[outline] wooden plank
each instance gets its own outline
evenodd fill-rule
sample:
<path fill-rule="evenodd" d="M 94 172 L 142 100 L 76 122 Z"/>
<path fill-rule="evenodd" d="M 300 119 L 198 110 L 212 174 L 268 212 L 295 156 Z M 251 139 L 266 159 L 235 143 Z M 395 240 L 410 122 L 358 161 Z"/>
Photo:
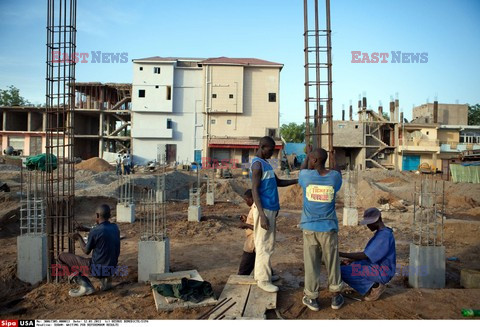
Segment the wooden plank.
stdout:
<path fill-rule="evenodd" d="M 239 317 L 242 315 L 247 299 L 251 285 L 243 285 L 231 284 L 227 283 L 224 288 L 219 298 L 219 302 L 220 301 L 225 298 L 232 298 L 223 309 L 219 309 L 218 312 L 214 312 L 208 319 L 214 319 L 221 314 L 229 318 L 234 317 Z M 222 311 L 232 304 L 232 303 L 237 302 L 227 311 L 222 313 Z"/>
<path fill-rule="evenodd" d="M 277 293 L 272 293 L 264 291 L 257 286 L 252 284 L 249 295 L 243 316 L 245 318 L 249 318 L 266 319 L 265 313 L 267 309 L 276 309 Z"/>
<path fill-rule="evenodd" d="M 255 285 L 258 283 L 254 280 L 253 276 L 239 275 L 231 275 L 228 280 L 227 283 L 228 284 L 248 285 Z"/>
<path fill-rule="evenodd" d="M 149 280 L 152 281 L 161 281 L 178 280 L 182 280 L 180 279 L 185 278 L 196 279 L 192 277 L 195 276 L 199 276 L 198 272 L 196 270 L 193 270 L 189 271 L 185 271 L 170 273 L 153 273 L 149 275 Z"/>
<path fill-rule="evenodd" d="M 200 307 L 212 305 L 215 305 L 217 302 L 214 297 L 209 298 L 197 303 L 186 301 L 179 300 L 178 302 L 168 303 L 165 297 L 158 293 L 156 290 L 152 289 L 155 305 L 158 311 L 171 311 L 178 308 L 187 308 Z M 175 281 L 179 281 L 179 277 L 184 276 L 190 276 L 186 278 L 188 278 L 200 281 L 204 281 L 198 272 L 199 271 L 193 270 L 188 271 L 178 272 L 173 273 L 159 274 L 150 274 L 151 284 L 152 286 L 163 282 L 173 283 Z"/>

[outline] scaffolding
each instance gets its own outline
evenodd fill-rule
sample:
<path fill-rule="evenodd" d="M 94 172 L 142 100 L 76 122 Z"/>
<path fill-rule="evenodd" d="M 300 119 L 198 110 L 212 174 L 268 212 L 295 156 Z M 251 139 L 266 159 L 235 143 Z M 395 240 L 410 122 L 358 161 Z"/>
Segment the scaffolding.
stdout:
<path fill-rule="evenodd" d="M 333 139 L 332 86 L 331 34 L 330 19 L 330 0 L 325 0 L 325 29 L 319 29 L 320 20 L 318 4 L 318 0 L 313 0 L 313 16 L 308 10 L 312 0 L 304 0 L 304 29 L 305 83 L 305 117 L 306 121 L 305 130 L 305 141 L 307 145 L 313 143 L 314 148 L 318 147 L 322 147 L 328 151 L 329 155 L 329 166 L 334 167 Z"/>
<path fill-rule="evenodd" d="M 46 99 L 46 189 L 46 216 L 48 281 L 50 282 L 52 274 L 51 270 L 52 264 L 56 263 L 59 254 L 66 251 L 74 254 L 75 246 L 74 241 L 66 236 L 73 231 L 74 209 L 74 132 L 75 74 L 76 30 L 76 0 L 48 0 L 47 21 Z"/>
<path fill-rule="evenodd" d="M 37 170 L 31 170 L 25 169 L 22 164 L 21 175 L 21 191 L 20 226 L 20 235 L 44 235 L 46 230 L 45 213 L 45 172 Z"/>
<path fill-rule="evenodd" d="M 444 231 L 445 197 L 444 188 L 445 190 L 445 182 L 435 180 L 431 177 L 422 177 L 419 184 L 415 183 L 414 188 L 414 208 L 413 231 L 413 244 L 423 246 L 443 246 Z"/>

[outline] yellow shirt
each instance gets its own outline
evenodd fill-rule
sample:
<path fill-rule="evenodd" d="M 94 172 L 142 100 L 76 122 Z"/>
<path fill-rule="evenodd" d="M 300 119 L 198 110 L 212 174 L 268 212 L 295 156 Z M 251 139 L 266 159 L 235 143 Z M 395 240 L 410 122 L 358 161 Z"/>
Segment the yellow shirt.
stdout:
<path fill-rule="evenodd" d="M 243 250 L 249 253 L 253 253 L 255 250 L 254 238 L 254 234 L 253 230 L 249 229 L 245 229 L 246 240 L 245 241 Z M 253 212 L 256 208 L 256 204 L 252 204 L 245 223 L 253 226 L 254 224 Z"/>

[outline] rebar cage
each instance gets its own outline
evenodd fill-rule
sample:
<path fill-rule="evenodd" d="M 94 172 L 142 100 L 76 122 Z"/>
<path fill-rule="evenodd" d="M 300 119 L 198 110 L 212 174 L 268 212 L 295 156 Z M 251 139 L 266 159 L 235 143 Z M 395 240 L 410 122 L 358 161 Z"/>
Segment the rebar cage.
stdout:
<path fill-rule="evenodd" d="M 38 170 L 29 170 L 22 166 L 21 173 L 21 189 L 20 228 L 20 235 L 44 235 L 46 231 L 45 208 L 46 210 L 45 197 L 45 172 Z"/>
<path fill-rule="evenodd" d="M 76 30 L 76 0 L 47 0 L 47 21 L 46 88 L 46 193 L 46 229 L 47 233 L 48 265 L 47 280 L 51 281 L 51 267 L 57 260 L 59 253 L 66 251 L 74 253 L 75 249 L 74 241 L 67 236 L 73 231 L 74 207 L 74 129 L 75 73 Z"/>
<path fill-rule="evenodd" d="M 435 180 L 431 177 L 422 177 L 420 183 L 415 183 L 414 188 L 414 205 L 413 230 L 413 243 L 417 245 L 430 246 L 442 246 L 444 238 L 445 195 L 445 182 Z"/>

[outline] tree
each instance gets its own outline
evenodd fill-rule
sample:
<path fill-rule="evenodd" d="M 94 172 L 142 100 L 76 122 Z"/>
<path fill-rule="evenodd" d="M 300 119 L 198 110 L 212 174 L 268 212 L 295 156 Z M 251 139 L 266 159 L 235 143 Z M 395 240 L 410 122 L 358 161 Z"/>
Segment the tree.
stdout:
<path fill-rule="evenodd" d="M 12 85 L 11 85 L 4 89 L 0 89 L 0 106 L 21 106 L 32 105 L 26 99 L 21 96 L 20 95 L 20 90 Z"/>
<path fill-rule="evenodd" d="M 468 125 L 480 125 L 480 104 L 470 106 L 469 104 L 468 113 Z"/>
<path fill-rule="evenodd" d="M 283 124 L 280 129 L 280 134 L 284 139 L 286 142 L 293 143 L 301 143 L 304 141 L 305 137 L 305 124 L 297 124 L 293 122 L 288 124 Z"/>
<path fill-rule="evenodd" d="M 387 120 L 388 121 L 390 121 L 390 118 L 388 113 L 384 112 L 383 113 L 383 118 Z"/>

